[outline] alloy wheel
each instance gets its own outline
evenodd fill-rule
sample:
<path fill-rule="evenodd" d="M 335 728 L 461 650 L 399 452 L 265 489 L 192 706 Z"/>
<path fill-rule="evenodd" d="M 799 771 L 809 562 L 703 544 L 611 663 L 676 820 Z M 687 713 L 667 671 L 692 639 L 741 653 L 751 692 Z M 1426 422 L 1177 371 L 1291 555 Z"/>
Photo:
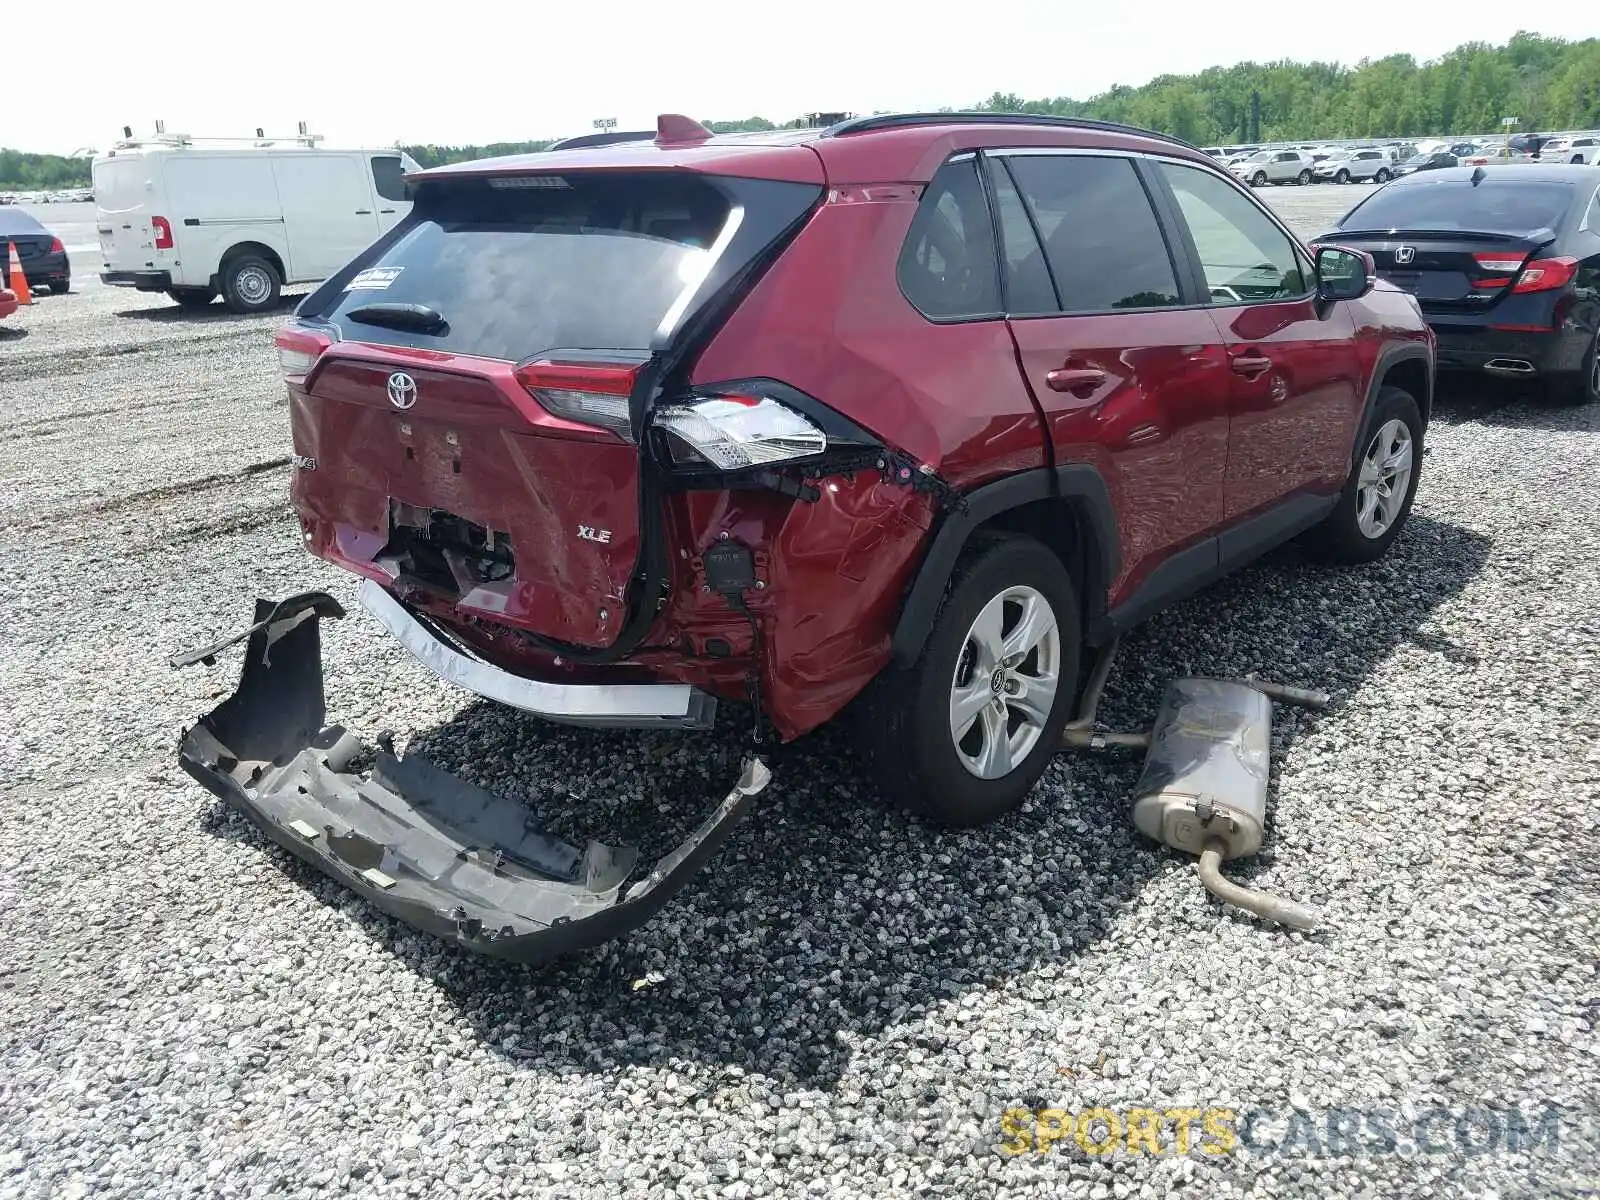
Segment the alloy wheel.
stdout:
<path fill-rule="evenodd" d="M 1062 635 L 1053 609 L 1044 596 L 1031 586 L 1014 586 L 994 597 L 980 612 L 966 635 L 952 681 L 949 709 L 950 729 L 958 758 L 969 773 L 984 780 L 1000 779 L 1020 765 L 1034 750 L 1053 709 L 1061 677 L 1063 652 Z"/>
<path fill-rule="evenodd" d="M 1358 475 L 1356 516 L 1358 528 L 1364 537 L 1374 540 L 1383 536 L 1396 521 L 1407 497 L 1414 466 L 1414 446 L 1410 430 L 1403 420 L 1391 419 L 1377 431 L 1364 454 Z"/>

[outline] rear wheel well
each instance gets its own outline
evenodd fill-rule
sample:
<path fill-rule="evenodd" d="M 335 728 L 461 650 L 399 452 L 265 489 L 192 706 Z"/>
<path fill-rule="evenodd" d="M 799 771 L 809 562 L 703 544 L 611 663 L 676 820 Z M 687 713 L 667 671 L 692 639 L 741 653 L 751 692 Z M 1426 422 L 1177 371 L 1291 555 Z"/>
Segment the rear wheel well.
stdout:
<path fill-rule="evenodd" d="M 1041 499 L 999 512 L 972 532 L 969 542 L 985 534 L 1021 534 L 1032 538 L 1051 550 L 1068 570 L 1080 603 L 1081 615 L 1086 628 L 1091 620 L 1104 614 L 1107 581 L 1102 579 L 1101 559 L 1092 524 L 1088 520 L 1081 501 L 1070 497 Z"/>
<path fill-rule="evenodd" d="M 1416 404 L 1425 424 L 1429 421 L 1431 413 L 1431 392 L 1429 372 L 1426 362 L 1420 358 L 1407 358 L 1395 363 L 1388 368 L 1379 382 L 1380 387 L 1387 386 L 1396 387 L 1410 394 Z"/>
<path fill-rule="evenodd" d="M 212 287 L 218 287 L 220 279 L 226 271 L 227 263 L 233 259 L 247 254 L 261 257 L 271 265 L 279 276 L 280 281 L 287 282 L 287 274 L 282 258 L 270 247 L 256 242 L 244 242 L 232 246 L 225 252 L 220 261 L 217 276 L 212 282 Z"/>

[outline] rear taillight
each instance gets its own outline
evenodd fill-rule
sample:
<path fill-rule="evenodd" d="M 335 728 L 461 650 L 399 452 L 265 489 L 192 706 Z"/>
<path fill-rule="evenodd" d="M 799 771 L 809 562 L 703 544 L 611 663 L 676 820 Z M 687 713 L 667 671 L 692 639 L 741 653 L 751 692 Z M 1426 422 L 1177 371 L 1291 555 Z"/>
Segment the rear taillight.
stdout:
<path fill-rule="evenodd" d="M 275 337 L 280 368 L 287 384 L 301 385 L 320 357 L 332 344 L 332 339 L 323 334 L 305 329 L 291 326 L 279 330 Z"/>
<path fill-rule="evenodd" d="M 150 220 L 154 236 L 154 248 L 158 250 L 170 249 L 174 246 L 174 242 L 171 224 L 168 219 L 162 216 L 152 216 Z"/>
<path fill-rule="evenodd" d="M 49 249 L 49 253 L 54 254 L 65 253 L 64 245 L 58 237 L 53 237 Z"/>
<path fill-rule="evenodd" d="M 576 422 L 607 429 L 625 438 L 631 438 L 629 399 L 643 365 L 566 363 L 542 359 L 520 365 L 515 372 L 517 380 L 551 414 Z"/>
<path fill-rule="evenodd" d="M 1579 261 L 1571 257 L 1556 257 L 1548 259 L 1535 260 L 1527 264 L 1511 291 L 1516 294 L 1551 291 L 1565 287 L 1575 278 Z"/>
<path fill-rule="evenodd" d="M 828 436 L 802 414 L 772 398 L 758 394 L 732 393 L 710 396 L 692 396 L 682 403 L 655 410 L 652 424 L 666 435 L 667 447 L 674 464 L 686 467 L 709 467 L 725 471 L 779 464 L 823 454 L 828 448 Z"/>
<path fill-rule="evenodd" d="M 1504 273 L 1508 275 L 1515 273 L 1524 263 L 1526 255 L 1501 252 L 1477 252 L 1473 256 L 1479 268 L 1483 270 Z M 1498 286 L 1504 280 L 1481 280 L 1479 286 Z"/>

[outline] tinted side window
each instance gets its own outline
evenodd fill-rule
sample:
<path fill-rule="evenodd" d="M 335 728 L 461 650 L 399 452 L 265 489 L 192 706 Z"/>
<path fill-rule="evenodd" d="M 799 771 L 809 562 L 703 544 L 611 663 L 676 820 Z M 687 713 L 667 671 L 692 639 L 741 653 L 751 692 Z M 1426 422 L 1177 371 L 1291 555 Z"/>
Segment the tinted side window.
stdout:
<path fill-rule="evenodd" d="M 1244 194 L 1205 170 L 1164 162 L 1159 166 L 1171 185 L 1194 242 L 1213 303 L 1225 305 L 1304 296 L 1308 290 L 1300 256 L 1290 239 Z"/>
<path fill-rule="evenodd" d="M 403 170 L 399 157 L 385 156 L 371 158 L 371 167 L 376 191 L 381 198 L 393 201 L 409 201 L 411 197 L 408 188 L 403 179 Z"/>
<path fill-rule="evenodd" d="M 946 163 L 935 175 L 921 200 L 899 258 L 898 279 L 905 295 L 925 316 L 947 318 L 995 315 L 1000 311 L 997 262 L 991 221 L 975 158 Z"/>
<path fill-rule="evenodd" d="M 1170 306 L 1181 303 L 1172 260 L 1149 200 L 1130 159 L 1108 157 L 1045 155 L 1016 155 L 1007 159 L 1018 187 L 1043 240 L 1046 258 L 1065 312 L 1085 312 Z"/>
<path fill-rule="evenodd" d="M 1013 313 L 1052 313 L 1059 310 L 1059 303 L 1036 232 L 1004 160 L 992 160 L 991 176 L 998 209 L 1006 268 L 1006 311 Z"/>

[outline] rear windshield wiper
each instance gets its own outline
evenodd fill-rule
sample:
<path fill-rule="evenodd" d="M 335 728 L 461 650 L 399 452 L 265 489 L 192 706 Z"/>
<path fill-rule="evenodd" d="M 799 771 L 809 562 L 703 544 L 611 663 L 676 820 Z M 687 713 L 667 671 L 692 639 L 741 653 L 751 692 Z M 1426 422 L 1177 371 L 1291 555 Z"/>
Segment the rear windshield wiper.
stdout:
<path fill-rule="evenodd" d="M 349 311 L 345 315 L 351 320 L 361 323 L 429 334 L 442 334 L 448 331 L 449 326 L 442 314 L 429 306 L 409 303 L 387 302 L 364 305 Z"/>

